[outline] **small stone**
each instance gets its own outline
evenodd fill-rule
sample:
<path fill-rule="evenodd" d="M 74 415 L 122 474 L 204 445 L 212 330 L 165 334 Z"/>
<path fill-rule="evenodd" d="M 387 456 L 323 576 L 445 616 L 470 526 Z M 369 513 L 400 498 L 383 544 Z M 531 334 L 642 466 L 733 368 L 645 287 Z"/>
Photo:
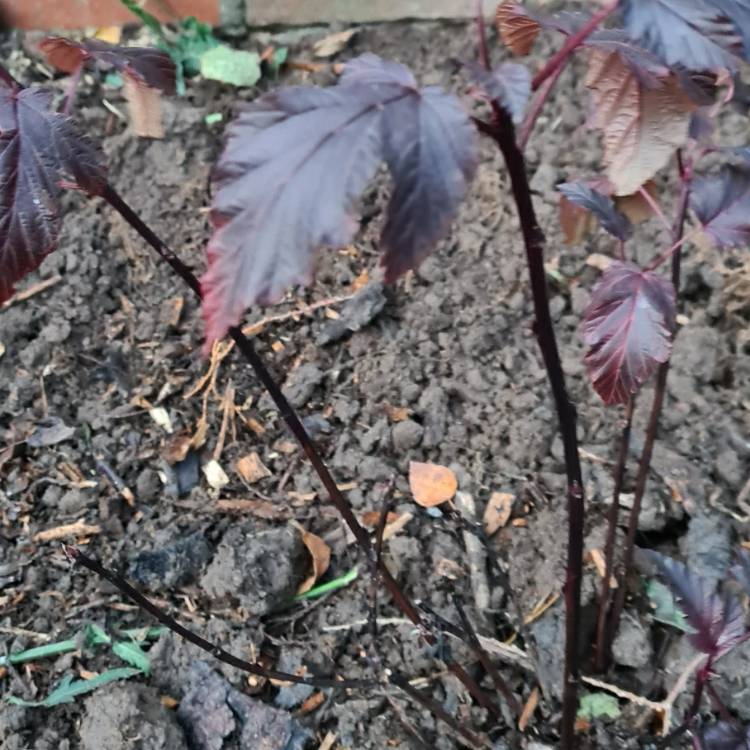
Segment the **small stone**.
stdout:
<path fill-rule="evenodd" d="M 234 596 L 252 616 L 263 616 L 291 600 L 305 576 L 309 562 L 309 555 L 298 532 L 291 528 L 274 528 L 262 531 L 257 530 L 252 523 L 234 525 L 224 536 L 206 572 L 201 579 L 201 587 L 212 597 Z"/>
<path fill-rule="evenodd" d="M 653 658 L 653 651 L 648 634 L 639 621 L 630 614 L 626 614 L 622 619 L 618 633 L 612 645 L 613 656 L 616 663 L 620 665 L 637 669 L 647 666 Z"/>
<path fill-rule="evenodd" d="M 298 409 L 305 406 L 311 398 L 316 388 L 322 381 L 325 373 L 312 363 L 306 363 L 301 366 L 290 374 L 284 386 L 284 394 L 294 408 Z"/>
<path fill-rule="evenodd" d="M 154 590 L 167 590 L 190 583 L 210 557 L 211 548 L 201 532 L 196 532 L 171 544 L 138 554 L 130 563 L 129 574 L 136 581 Z"/>
<path fill-rule="evenodd" d="M 58 507 L 61 512 L 66 515 L 74 515 L 78 513 L 86 507 L 91 499 L 87 494 L 82 491 L 77 489 L 73 489 L 64 493 L 59 502 Z"/>
<path fill-rule="evenodd" d="M 139 501 L 147 503 L 157 498 L 163 486 L 157 472 L 150 468 L 146 468 L 140 472 L 136 480 L 136 494 Z"/>
<path fill-rule="evenodd" d="M 402 452 L 418 446 L 421 441 L 424 429 L 420 424 L 412 420 L 408 419 L 393 426 L 391 433 L 394 449 L 399 452 Z"/>
<path fill-rule="evenodd" d="M 725 449 L 717 457 L 715 466 L 717 475 L 733 489 L 738 489 L 742 483 L 743 479 L 743 472 L 740 460 L 736 452 L 730 449 Z"/>
<path fill-rule="evenodd" d="M 158 689 L 136 683 L 116 685 L 97 691 L 85 701 L 85 711 L 80 729 L 81 749 L 86 750 L 127 750 L 136 746 L 141 750 L 187 750 L 185 738 L 175 716 L 162 705 Z M 132 744 L 137 736 L 137 745 Z"/>

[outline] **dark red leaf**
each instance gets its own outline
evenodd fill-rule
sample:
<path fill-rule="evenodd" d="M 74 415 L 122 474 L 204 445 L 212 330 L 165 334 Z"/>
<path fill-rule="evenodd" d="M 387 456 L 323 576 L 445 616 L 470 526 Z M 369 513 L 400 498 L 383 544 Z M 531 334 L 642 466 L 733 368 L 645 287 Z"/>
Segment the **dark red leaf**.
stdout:
<path fill-rule="evenodd" d="M 484 92 L 491 99 L 497 100 L 511 115 L 516 122 L 522 118 L 531 92 L 531 73 L 527 67 L 517 63 L 507 62 L 488 72 L 484 67 L 473 61 L 465 64 L 465 69 L 471 78 Z"/>
<path fill-rule="evenodd" d="M 38 89 L 13 89 L 0 85 L 0 303 L 11 296 L 14 283 L 39 265 L 44 257 L 56 248 L 61 221 L 59 208 L 60 182 L 71 182 L 92 195 L 100 194 L 107 181 L 99 150 L 86 138 L 76 133 L 69 120 L 52 109 L 52 94 Z"/>
<path fill-rule="evenodd" d="M 356 201 L 382 161 L 387 162 L 395 183 L 381 240 L 387 279 L 392 279 L 419 263 L 449 228 L 475 168 L 476 136 L 468 117 L 458 100 L 434 86 L 420 90 L 408 69 L 368 54 L 348 63 L 338 85 L 332 88 L 290 87 L 265 96 L 245 108 L 230 128 L 228 140 L 215 172 L 216 186 L 211 216 L 215 231 L 208 245 L 209 267 L 202 280 L 208 344 L 224 334 L 250 304 L 275 302 L 291 285 L 310 281 L 315 252 L 323 246 L 342 246 L 351 242 L 358 228 L 354 210 Z"/>
<path fill-rule="evenodd" d="M 584 359 L 595 389 L 607 404 L 625 403 L 655 370 L 659 364 L 667 361 L 671 353 L 675 311 L 675 295 L 671 283 L 654 273 L 643 270 L 630 262 L 615 262 L 605 272 L 592 293 L 592 297 L 584 314 L 583 330 L 585 342 L 591 348 Z"/>
<path fill-rule="evenodd" d="M 733 55 L 743 54 L 742 38 L 735 23 L 716 0 L 623 0 L 622 7 L 627 32 L 643 46 L 661 58 L 668 64 L 699 71 L 724 69 L 734 69 L 736 65 Z M 724 0 L 725 6 L 730 4 Z"/>
<path fill-rule="evenodd" d="M 750 596 L 750 551 L 742 549 L 739 553 L 738 561 L 731 569 L 731 575 L 743 588 L 748 596 Z"/>
<path fill-rule="evenodd" d="M 725 166 L 718 175 L 700 178 L 694 181 L 690 205 L 705 230 L 720 247 L 737 247 L 750 245 L 750 168 L 743 166 Z"/>
<path fill-rule="evenodd" d="M 744 47 L 744 58 L 750 61 L 750 0 L 713 0 L 716 5 L 734 22 L 737 32 L 743 37 Z"/>
<path fill-rule="evenodd" d="M 704 730 L 702 734 L 702 744 L 701 746 L 703 750 L 750 750 L 750 726 L 746 727 L 742 727 L 722 721 L 720 721 Z"/>
<path fill-rule="evenodd" d="M 688 570 L 685 565 L 648 549 L 645 553 L 654 564 L 672 592 L 679 600 L 679 604 L 694 632 L 687 635 L 693 646 L 698 650 L 716 659 L 729 651 L 741 642 L 745 637 L 744 613 L 738 600 L 730 595 L 721 595 L 704 579 Z"/>
<path fill-rule="evenodd" d="M 175 64 L 167 53 L 153 48 L 117 46 L 95 39 L 87 39 L 79 43 L 60 37 L 47 37 L 40 44 L 40 48 L 54 66 L 65 72 L 73 73 L 80 64 L 92 61 L 114 68 L 150 87 L 158 89 L 167 94 L 173 94 L 175 90 L 176 71 Z"/>
<path fill-rule="evenodd" d="M 593 213 L 599 221 L 603 229 L 622 241 L 626 241 L 632 236 L 633 230 L 632 224 L 627 217 L 618 211 L 612 199 L 582 182 L 572 182 L 558 185 L 557 189 L 570 201 Z"/>

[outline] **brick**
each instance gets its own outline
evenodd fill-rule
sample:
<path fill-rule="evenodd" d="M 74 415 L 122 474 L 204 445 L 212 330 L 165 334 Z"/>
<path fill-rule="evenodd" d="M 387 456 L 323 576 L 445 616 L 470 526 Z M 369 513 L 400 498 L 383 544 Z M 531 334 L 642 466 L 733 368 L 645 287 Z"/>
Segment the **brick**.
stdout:
<path fill-rule="evenodd" d="M 28 29 L 68 29 L 122 24 L 134 22 L 135 18 L 118 0 L 0 0 L 0 19 L 5 27 Z M 220 19 L 220 0 L 147 0 L 144 4 L 144 8 L 162 20 L 172 20 L 192 15 L 207 23 L 218 26 Z"/>
<path fill-rule="evenodd" d="M 466 18 L 474 14 L 475 3 L 471 0 L 246 0 L 246 14 L 248 25 L 259 26 L 278 24 L 299 25 L 340 22 L 359 23 L 396 20 L 408 18 L 433 19 Z M 494 13 L 498 0 L 483 0 L 485 13 L 488 17 Z"/>

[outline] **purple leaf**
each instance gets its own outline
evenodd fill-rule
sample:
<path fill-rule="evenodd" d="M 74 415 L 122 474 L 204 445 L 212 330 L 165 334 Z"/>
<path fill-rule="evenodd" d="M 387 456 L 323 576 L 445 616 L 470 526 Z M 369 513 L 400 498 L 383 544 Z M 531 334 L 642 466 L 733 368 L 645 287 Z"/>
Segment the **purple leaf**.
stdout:
<path fill-rule="evenodd" d="M 570 201 L 586 209 L 594 214 L 600 222 L 602 228 L 620 240 L 625 241 L 631 237 L 633 232 L 632 224 L 627 217 L 617 210 L 612 199 L 587 185 L 580 182 L 558 184 L 557 189 Z"/>
<path fill-rule="evenodd" d="M 742 549 L 739 552 L 738 561 L 730 570 L 732 577 L 741 585 L 748 596 L 750 596 L 750 551 Z"/>
<path fill-rule="evenodd" d="M 655 370 L 659 364 L 667 361 L 670 355 L 675 324 L 675 297 L 673 285 L 655 273 L 644 271 L 631 262 L 614 262 L 603 274 L 584 313 L 583 330 L 585 342 L 590 348 L 584 360 L 595 389 L 607 405 L 626 402 Z"/>
<path fill-rule="evenodd" d="M 68 119 L 52 110 L 52 94 L 39 89 L 15 89 L 2 85 L 0 89 L 0 303 L 12 296 L 14 283 L 39 265 L 45 256 L 54 250 L 57 244 L 61 221 L 59 202 L 62 182 L 71 182 L 81 189 L 93 195 L 100 194 L 107 181 L 99 150 L 86 138 L 76 133 Z"/>
<path fill-rule="evenodd" d="M 685 614 L 688 622 L 695 631 L 687 636 L 696 649 L 715 659 L 725 654 L 737 645 L 745 638 L 744 613 L 738 600 L 730 595 L 720 596 L 706 580 L 688 570 L 684 564 L 647 549 L 646 554 L 654 564 L 672 592 L 679 600 L 679 606 Z"/>
<path fill-rule="evenodd" d="M 718 175 L 695 179 L 691 193 L 691 207 L 705 230 L 720 247 L 738 247 L 750 244 L 750 166 L 725 166 Z"/>
<path fill-rule="evenodd" d="M 750 0 L 713 0 L 716 5 L 734 22 L 737 32 L 743 37 L 744 47 L 744 58 L 750 61 Z"/>
<path fill-rule="evenodd" d="M 701 737 L 703 750 L 750 750 L 750 727 L 739 727 L 724 721 L 720 721 L 704 730 Z"/>
<path fill-rule="evenodd" d="M 731 69 L 736 67 L 733 55 L 740 55 L 743 50 L 742 40 L 732 20 L 715 0 L 624 0 L 622 6 L 626 30 L 635 40 L 669 64 L 700 71 L 708 70 Z"/>
<path fill-rule="evenodd" d="M 484 67 L 473 61 L 465 64 L 465 68 L 473 81 L 482 88 L 486 95 L 491 99 L 497 100 L 502 107 L 508 111 L 516 122 L 522 119 L 531 91 L 532 77 L 528 67 L 517 63 L 507 62 L 488 72 Z"/>
<path fill-rule="evenodd" d="M 348 63 L 339 84 L 333 88 L 291 87 L 267 95 L 246 107 L 230 127 L 226 146 L 215 171 L 216 186 L 211 216 L 215 231 L 208 245 L 209 267 L 202 280 L 208 344 L 224 335 L 250 305 L 275 301 L 292 285 L 310 281 L 315 252 L 323 246 L 341 247 L 351 242 L 358 228 L 354 205 L 382 161 L 386 161 L 395 183 L 381 240 L 388 281 L 418 264 L 447 232 L 475 169 L 476 137 L 468 117 L 458 100 L 435 87 L 420 90 L 407 68 L 367 54 Z"/>
<path fill-rule="evenodd" d="M 40 47 L 51 63 L 64 72 L 73 73 L 81 64 L 92 61 L 114 68 L 143 84 L 160 90 L 167 94 L 175 94 L 176 66 L 167 53 L 153 48 L 116 46 L 97 39 L 87 39 L 79 43 L 60 37 L 47 37 L 40 43 Z"/>

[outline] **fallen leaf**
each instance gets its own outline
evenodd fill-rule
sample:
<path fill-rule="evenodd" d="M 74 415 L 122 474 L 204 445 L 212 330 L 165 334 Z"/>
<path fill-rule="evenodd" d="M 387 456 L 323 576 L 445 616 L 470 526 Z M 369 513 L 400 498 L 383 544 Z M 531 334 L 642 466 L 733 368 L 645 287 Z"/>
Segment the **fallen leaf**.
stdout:
<path fill-rule="evenodd" d="M 216 489 L 221 489 L 229 483 L 229 479 L 217 460 L 211 460 L 202 467 L 202 470 L 211 488 Z"/>
<path fill-rule="evenodd" d="M 483 519 L 483 523 L 485 532 L 488 536 L 492 536 L 497 530 L 505 526 L 509 520 L 512 512 L 515 497 L 512 493 L 493 492 L 490 497 L 484 512 Z"/>
<path fill-rule="evenodd" d="M 595 218 L 591 212 L 582 207 L 575 204 L 563 195 L 560 195 L 559 204 L 559 220 L 563 233 L 565 244 L 571 246 L 579 244 L 592 232 L 596 222 Z"/>
<path fill-rule="evenodd" d="M 308 550 L 312 559 L 313 568 L 312 572 L 308 578 L 304 580 L 297 590 L 298 595 L 310 590 L 315 583 L 326 571 L 330 563 L 331 552 L 330 548 L 322 538 L 306 530 L 296 522 L 292 521 L 292 525 L 301 533 L 303 542 Z"/>
<path fill-rule="evenodd" d="M 154 407 L 149 409 L 149 414 L 154 422 L 159 426 L 163 428 L 167 433 L 172 434 L 173 430 L 171 420 L 167 410 L 163 407 Z"/>
<path fill-rule="evenodd" d="M 603 132 L 604 160 L 608 167 L 607 176 L 615 188 L 614 195 L 631 195 L 667 164 L 676 150 L 687 141 L 691 114 L 696 107 L 681 89 L 676 74 L 655 78 L 654 85 L 647 85 L 618 53 L 592 50 L 586 84 L 593 92 L 592 125 Z"/>
<path fill-rule="evenodd" d="M 412 493 L 417 504 L 423 507 L 433 507 L 453 498 L 457 489 L 457 480 L 453 471 L 446 467 L 438 465 L 411 461 L 409 467 L 409 482 Z"/>
<path fill-rule="evenodd" d="M 27 445 L 33 448 L 47 447 L 52 446 L 69 439 L 75 435 L 75 428 L 66 425 L 63 420 L 57 417 L 50 417 L 43 420 L 39 423 L 34 431 L 27 439 Z"/>
<path fill-rule="evenodd" d="M 101 527 L 97 525 L 88 525 L 81 520 L 72 523 L 59 526 L 39 532 L 33 536 L 33 541 L 38 542 L 44 542 L 56 540 L 74 536 L 78 537 L 95 535 L 101 533 Z"/>
<path fill-rule="evenodd" d="M 654 216 L 654 212 L 649 202 L 645 199 L 640 191 L 630 195 L 615 197 L 615 203 L 618 209 L 634 224 L 639 224 Z M 657 186 L 653 180 L 650 180 L 641 187 L 657 202 L 658 194 Z"/>
<path fill-rule="evenodd" d="M 363 525 L 369 528 L 375 528 L 379 524 L 381 513 L 380 511 L 367 511 L 361 515 L 360 520 Z M 387 515 L 386 522 L 389 523 L 394 521 L 398 518 L 398 514 L 394 512 L 389 512 Z"/>
<path fill-rule="evenodd" d="M 330 34 L 318 41 L 313 46 L 313 53 L 315 57 L 324 58 L 332 57 L 343 50 L 347 46 L 349 42 L 358 32 L 359 28 L 352 28 L 346 30 Z"/>
<path fill-rule="evenodd" d="M 611 257 L 600 253 L 593 253 L 586 258 L 586 265 L 587 265 L 601 271 L 604 271 L 611 266 L 614 261 Z"/>
<path fill-rule="evenodd" d="M 524 706 L 520 717 L 518 726 L 520 731 L 524 732 L 538 705 L 540 694 L 538 687 L 534 687 L 529 696 Z"/>
<path fill-rule="evenodd" d="M 237 460 L 236 470 L 245 481 L 252 484 L 272 475 L 268 469 L 262 462 L 257 452 L 253 452 Z"/>
<path fill-rule="evenodd" d="M 167 440 L 164 448 L 160 454 L 170 465 L 175 464 L 185 459 L 190 448 L 193 447 L 192 442 L 192 438 L 189 434 L 181 433 Z"/>

